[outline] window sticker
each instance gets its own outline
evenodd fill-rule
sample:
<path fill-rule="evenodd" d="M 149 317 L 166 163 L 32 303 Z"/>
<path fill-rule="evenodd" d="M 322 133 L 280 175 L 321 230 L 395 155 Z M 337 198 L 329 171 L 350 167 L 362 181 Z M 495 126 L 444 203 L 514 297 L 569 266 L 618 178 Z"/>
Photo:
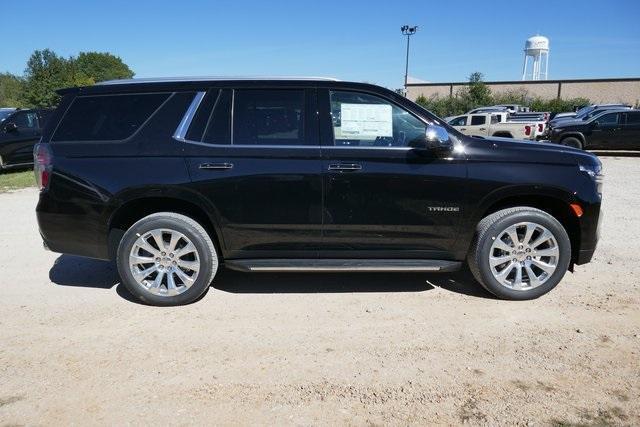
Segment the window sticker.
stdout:
<path fill-rule="evenodd" d="M 346 138 L 363 139 L 379 137 L 393 137 L 392 114 L 392 106 L 387 104 L 355 104 L 341 103 L 341 137 Z"/>

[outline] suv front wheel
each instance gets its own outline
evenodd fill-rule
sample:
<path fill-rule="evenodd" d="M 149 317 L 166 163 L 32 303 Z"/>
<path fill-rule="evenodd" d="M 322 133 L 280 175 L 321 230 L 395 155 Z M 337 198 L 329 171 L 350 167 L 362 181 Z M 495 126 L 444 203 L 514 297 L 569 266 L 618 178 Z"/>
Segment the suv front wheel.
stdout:
<path fill-rule="evenodd" d="M 516 207 L 498 211 L 486 217 L 478 224 L 475 237 L 468 256 L 468 264 L 475 278 L 488 291 L 500 298 L 514 300 L 525 300 L 537 298 L 553 289 L 565 275 L 571 259 L 571 244 L 566 230 L 554 217 L 543 211 L 529 207 Z"/>
<path fill-rule="evenodd" d="M 191 218 L 177 213 L 163 212 L 149 215 L 139 220 L 126 231 L 119 245 L 117 255 L 117 267 L 123 283 L 133 296 L 150 305 L 169 306 L 186 304 L 195 301 L 206 292 L 218 269 L 218 257 L 213 242 L 204 228 Z"/>

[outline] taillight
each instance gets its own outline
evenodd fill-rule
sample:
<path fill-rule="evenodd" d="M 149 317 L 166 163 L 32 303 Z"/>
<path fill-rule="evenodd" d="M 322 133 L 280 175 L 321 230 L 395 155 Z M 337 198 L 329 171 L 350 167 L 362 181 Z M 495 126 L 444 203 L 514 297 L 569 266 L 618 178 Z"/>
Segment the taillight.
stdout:
<path fill-rule="evenodd" d="M 51 178 L 52 162 L 52 156 L 48 144 L 39 143 L 34 146 L 34 171 L 37 184 L 40 190 L 43 190 L 48 187 Z"/>
<path fill-rule="evenodd" d="M 542 133 L 544 129 L 544 125 L 541 123 L 539 123 L 538 126 L 538 132 Z"/>
<path fill-rule="evenodd" d="M 525 127 L 525 134 L 526 136 L 530 136 L 531 134 L 531 126 L 527 125 Z"/>

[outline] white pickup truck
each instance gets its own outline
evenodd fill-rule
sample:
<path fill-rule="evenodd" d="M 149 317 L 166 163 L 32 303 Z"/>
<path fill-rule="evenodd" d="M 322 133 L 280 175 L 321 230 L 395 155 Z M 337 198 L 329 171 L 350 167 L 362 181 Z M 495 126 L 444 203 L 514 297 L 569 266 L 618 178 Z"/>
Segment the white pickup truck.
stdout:
<path fill-rule="evenodd" d="M 543 121 L 508 121 L 508 112 L 493 112 L 487 113 L 467 114 L 453 117 L 448 120 L 448 124 L 459 130 L 466 135 L 484 137 L 490 136 L 534 140 L 543 134 L 546 126 Z"/>

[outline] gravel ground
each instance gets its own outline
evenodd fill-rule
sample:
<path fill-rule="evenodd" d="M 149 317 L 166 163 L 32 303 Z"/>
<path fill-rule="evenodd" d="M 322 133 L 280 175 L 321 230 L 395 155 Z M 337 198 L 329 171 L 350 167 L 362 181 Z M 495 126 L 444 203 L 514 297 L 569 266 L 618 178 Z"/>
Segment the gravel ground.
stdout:
<path fill-rule="evenodd" d="M 223 270 L 215 282 L 215 287 L 199 302 L 180 308 L 154 308 L 135 303 L 119 283 L 113 264 L 43 251 L 33 212 L 38 193 L 32 189 L 0 194 L 0 425 L 41 424 L 288 424 L 477 424 L 636 425 L 640 423 L 640 172 L 638 158 L 604 158 L 606 178 L 602 238 L 593 263 L 576 268 L 553 292 L 533 302 L 496 301 L 476 286 L 467 271 L 448 275 L 402 274 L 283 275 L 275 274 L 248 275 Z"/>

